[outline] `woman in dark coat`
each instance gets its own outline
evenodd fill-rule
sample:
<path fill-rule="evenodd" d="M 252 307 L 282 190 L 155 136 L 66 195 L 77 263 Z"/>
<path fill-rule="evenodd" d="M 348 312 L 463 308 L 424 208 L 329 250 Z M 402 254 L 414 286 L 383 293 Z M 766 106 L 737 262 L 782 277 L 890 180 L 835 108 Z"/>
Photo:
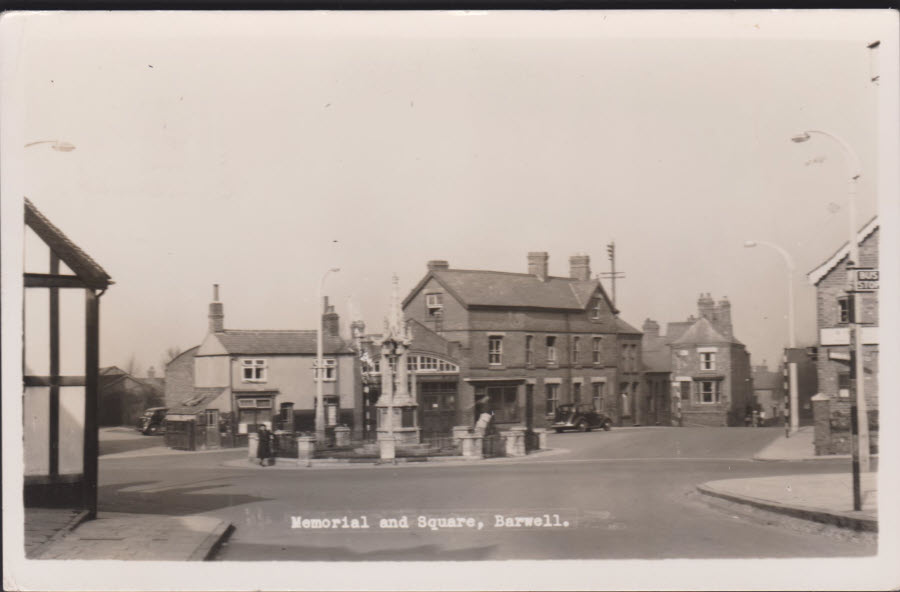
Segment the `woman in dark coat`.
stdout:
<path fill-rule="evenodd" d="M 259 460 L 260 465 L 265 466 L 268 460 L 271 456 L 271 433 L 269 432 L 264 424 L 259 424 L 257 433 L 258 437 L 257 457 Z"/>

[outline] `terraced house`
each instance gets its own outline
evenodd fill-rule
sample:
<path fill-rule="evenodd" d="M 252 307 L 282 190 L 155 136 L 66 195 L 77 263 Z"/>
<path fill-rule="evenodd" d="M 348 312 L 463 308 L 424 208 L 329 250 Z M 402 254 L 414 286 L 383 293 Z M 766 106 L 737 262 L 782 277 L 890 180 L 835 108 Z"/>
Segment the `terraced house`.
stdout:
<path fill-rule="evenodd" d="M 499 429 L 531 420 L 536 427 L 546 426 L 546 416 L 563 403 L 591 403 L 621 423 L 634 420 L 634 409 L 641 390 L 641 332 L 622 320 L 598 280 L 591 277 L 590 256 L 582 254 L 571 256 L 568 277 L 550 276 L 546 252 L 529 252 L 526 273 L 452 269 L 446 260 L 429 261 L 427 272 L 403 301 L 403 311 L 412 328 L 416 386 L 422 432 L 449 432 L 454 425 L 471 425 L 482 411 L 492 411 Z"/>

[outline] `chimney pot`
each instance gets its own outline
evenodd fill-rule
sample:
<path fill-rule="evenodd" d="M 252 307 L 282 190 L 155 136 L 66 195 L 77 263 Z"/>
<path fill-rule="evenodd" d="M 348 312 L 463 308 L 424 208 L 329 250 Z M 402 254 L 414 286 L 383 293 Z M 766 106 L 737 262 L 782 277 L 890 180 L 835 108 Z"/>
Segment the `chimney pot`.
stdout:
<path fill-rule="evenodd" d="M 445 270 L 449 269 L 449 265 L 448 261 L 444 260 L 431 260 L 427 262 L 427 269 L 430 271 L 441 270 Z"/>

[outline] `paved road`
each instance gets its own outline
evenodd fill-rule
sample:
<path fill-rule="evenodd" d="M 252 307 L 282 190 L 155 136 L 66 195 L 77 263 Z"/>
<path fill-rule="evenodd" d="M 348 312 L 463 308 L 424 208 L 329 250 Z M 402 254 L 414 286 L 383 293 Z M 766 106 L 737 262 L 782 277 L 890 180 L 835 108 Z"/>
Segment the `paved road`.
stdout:
<path fill-rule="evenodd" d="M 134 428 L 123 426 L 124 427 L 101 428 L 100 433 L 99 452 L 100 456 L 142 449 L 164 445 L 164 438 L 161 436 L 146 436 L 141 434 Z"/>
<path fill-rule="evenodd" d="M 224 560 L 449 560 L 563 558 L 708 558 L 850 556 L 873 554 L 876 550 L 873 540 L 842 537 L 748 519 L 709 506 L 694 493 L 694 485 L 708 480 L 795 473 L 844 471 L 842 462 L 772 463 L 750 461 L 750 456 L 780 434 L 778 429 L 648 428 L 615 429 L 610 432 L 551 435 L 551 447 L 568 449 L 567 453 L 508 464 L 483 463 L 458 467 L 422 465 L 295 470 L 221 467 L 221 462 L 241 456 L 241 451 L 101 461 L 101 510 L 174 514 L 204 514 L 229 520 L 238 528 L 217 558 Z M 342 519 L 366 519 L 369 528 L 316 529 L 302 528 L 302 519 Z M 417 528 L 416 517 L 473 519 L 474 527 Z M 548 517 L 552 527 L 496 527 L 496 517 Z M 378 528 L 380 518 L 398 519 L 404 515 L 410 522 L 410 528 Z M 300 517 L 299 528 L 292 528 L 292 517 Z"/>

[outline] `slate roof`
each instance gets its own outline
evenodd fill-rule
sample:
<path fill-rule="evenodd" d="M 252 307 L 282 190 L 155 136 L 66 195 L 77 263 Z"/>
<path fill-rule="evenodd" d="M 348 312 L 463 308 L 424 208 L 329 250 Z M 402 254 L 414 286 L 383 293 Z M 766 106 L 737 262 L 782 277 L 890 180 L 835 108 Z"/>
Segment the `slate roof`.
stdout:
<path fill-rule="evenodd" d="M 677 339 L 671 342 L 673 345 L 686 344 L 727 343 L 741 344 L 741 342 L 735 338 L 728 338 L 718 331 L 714 327 L 710 321 L 704 317 L 701 317 L 686 331 Z"/>
<path fill-rule="evenodd" d="M 106 289 L 113 281 L 103 268 L 86 253 L 76 245 L 58 228 L 49 221 L 34 205 L 31 201 L 25 198 L 25 224 L 32 229 L 51 250 L 90 288 L 100 290 Z"/>
<path fill-rule="evenodd" d="M 616 317 L 616 332 L 619 334 L 623 334 L 642 335 L 642 332 L 620 318 Z"/>
<path fill-rule="evenodd" d="M 676 322 L 671 322 L 667 324 L 666 337 L 670 342 L 673 342 L 680 338 L 696 321 L 696 319 Z"/>
<path fill-rule="evenodd" d="M 194 388 L 192 396 L 180 404 L 170 408 L 166 415 L 194 415 L 203 411 L 207 408 L 208 404 L 212 402 L 222 394 L 226 390 L 223 386 L 218 388 Z"/>
<path fill-rule="evenodd" d="M 215 334 L 229 354 L 246 355 L 298 354 L 316 355 L 317 351 L 317 332 L 313 330 L 227 330 Z M 323 338 L 323 353 L 328 354 L 353 353 L 353 349 L 342 338 L 325 334 Z"/>
<path fill-rule="evenodd" d="M 433 277 L 466 306 L 487 306 L 584 310 L 588 307 L 592 294 L 601 284 L 596 280 L 585 281 L 569 278 L 550 276 L 544 282 L 533 274 L 477 270 L 464 270 L 448 269 L 431 271 L 403 302 L 404 307 L 429 277 Z"/>

